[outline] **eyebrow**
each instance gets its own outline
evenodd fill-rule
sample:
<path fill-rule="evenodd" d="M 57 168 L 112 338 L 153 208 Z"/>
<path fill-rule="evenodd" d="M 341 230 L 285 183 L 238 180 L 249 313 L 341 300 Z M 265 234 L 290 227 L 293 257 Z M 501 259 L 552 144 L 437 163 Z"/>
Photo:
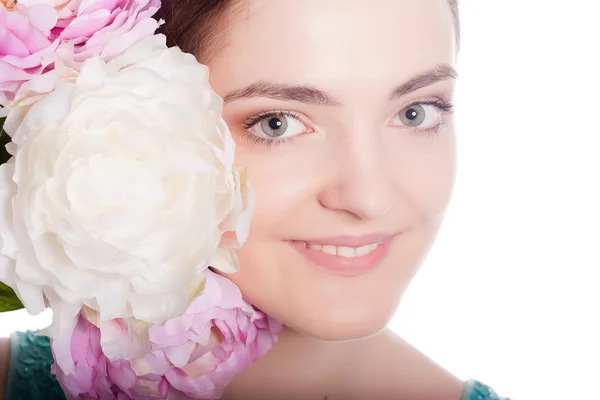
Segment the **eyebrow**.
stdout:
<path fill-rule="evenodd" d="M 441 64 L 436 67 L 413 77 L 393 90 L 390 95 L 390 101 L 407 95 L 422 88 L 427 87 L 444 80 L 454 80 L 458 78 L 458 74 L 454 68 L 447 64 Z"/>
<path fill-rule="evenodd" d="M 227 94 L 223 99 L 226 104 L 239 99 L 249 99 L 259 97 L 264 97 L 277 100 L 290 101 L 296 101 L 308 104 L 332 106 L 339 106 L 344 103 L 323 91 L 313 87 L 305 85 L 293 85 L 258 81 L 242 89 L 236 90 Z M 418 90 L 444 80 L 455 79 L 458 77 L 456 70 L 448 64 L 441 64 L 436 67 L 419 74 L 393 89 L 389 95 L 389 99 L 393 100 L 407 95 Z"/>

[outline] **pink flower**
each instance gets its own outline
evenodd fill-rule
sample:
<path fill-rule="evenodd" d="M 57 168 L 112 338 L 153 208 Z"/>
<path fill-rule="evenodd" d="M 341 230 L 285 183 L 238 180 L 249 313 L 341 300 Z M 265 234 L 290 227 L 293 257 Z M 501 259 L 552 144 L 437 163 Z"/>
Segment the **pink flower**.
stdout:
<path fill-rule="evenodd" d="M 15 99 L 16 94 L 24 83 L 53 68 L 53 64 L 56 56 L 55 52 L 60 42 L 51 40 L 48 36 L 50 29 L 54 27 L 57 21 L 57 12 L 52 6 L 40 4 L 29 7 L 20 4 L 18 9 L 12 8 L 6 8 L 0 5 L 0 105 L 4 106 Z"/>
<path fill-rule="evenodd" d="M 71 352 L 75 368 L 71 373 L 66 373 L 59 363 L 55 363 L 53 369 L 68 399 L 128 399 L 182 399 L 187 398 L 216 399 L 221 397 L 226 386 L 237 373 L 241 372 L 266 353 L 277 342 L 277 335 L 282 326 L 243 300 L 241 293 L 235 284 L 226 278 L 207 270 L 204 291 L 190 306 L 182 316 L 170 320 L 163 325 L 152 326 L 143 333 L 139 323 L 125 320 L 114 320 L 93 325 L 82 313 L 71 339 Z M 148 342 L 148 348 L 142 356 L 129 360 L 118 358 L 109 359 L 105 354 L 104 346 L 110 347 L 112 352 L 128 353 L 130 346 L 145 338 Z M 61 350 L 53 344 L 54 360 L 59 360 L 56 352 Z"/>
<path fill-rule="evenodd" d="M 137 379 L 131 367 L 129 362 L 120 360 L 112 361 L 107 359 L 103 353 L 100 344 L 100 330 L 81 315 L 71 338 L 71 354 L 75 367 L 74 371 L 68 375 L 55 363 L 52 367 L 52 371 L 56 376 L 68 399 L 75 399 L 82 395 L 86 398 L 95 399 L 131 398 L 132 392 L 125 389 L 134 387 Z M 56 349 L 53 342 L 52 349 L 56 359 Z"/>
<path fill-rule="evenodd" d="M 160 24 L 152 17 L 160 7 L 160 0 L 70 0 L 60 8 L 57 25 L 52 31 L 52 36 L 75 45 L 75 62 L 81 62 L 93 56 L 99 56 L 108 61 L 122 53 L 142 38 L 153 35 Z"/>
<path fill-rule="evenodd" d="M 99 56 L 108 61 L 119 55 L 141 39 L 153 35 L 160 23 L 152 18 L 160 6 L 160 0 L 18 0 L 2 0 L 0 4 L 0 106 L 8 108 L 0 111 L 0 116 L 4 116 L 10 112 L 10 108 L 22 107 L 17 116 L 13 116 L 7 130 L 13 127 L 20 121 L 30 105 L 38 100 L 40 96 L 53 90 L 58 80 L 67 76 L 72 76 L 84 61 L 90 57 Z"/>

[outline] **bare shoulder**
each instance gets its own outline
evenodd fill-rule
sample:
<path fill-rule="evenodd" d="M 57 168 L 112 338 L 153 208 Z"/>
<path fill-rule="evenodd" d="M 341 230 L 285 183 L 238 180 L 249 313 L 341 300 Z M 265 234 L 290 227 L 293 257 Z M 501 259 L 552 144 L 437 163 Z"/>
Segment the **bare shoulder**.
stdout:
<path fill-rule="evenodd" d="M 9 362 L 9 351 L 10 353 L 9 338 L 0 338 L 0 400 L 4 400 L 7 387 L 8 372 Z"/>
<path fill-rule="evenodd" d="M 379 388 L 382 398 L 406 398 L 424 400 L 462 400 L 467 384 L 443 368 L 434 361 L 405 340 L 388 329 L 377 335 L 356 344 L 361 347 L 356 351 L 357 356 L 354 363 L 359 369 L 353 372 L 358 373 L 357 378 L 362 377 L 361 389 L 365 394 L 372 393 L 375 388 Z"/>

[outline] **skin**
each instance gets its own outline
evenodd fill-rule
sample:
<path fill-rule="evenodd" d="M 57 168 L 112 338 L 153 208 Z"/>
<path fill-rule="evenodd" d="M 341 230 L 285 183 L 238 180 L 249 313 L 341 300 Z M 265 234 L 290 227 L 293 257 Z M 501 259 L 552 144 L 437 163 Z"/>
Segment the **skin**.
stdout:
<path fill-rule="evenodd" d="M 216 92 L 224 97 L 257 81 L 296 85 L 310 85 L 328 93 L 344 105 L 335 107 L 264 98 L 242 99 L 229 102 L 224 108 L 224 116 L 238 143 L 236 163 L 248 167 L 249 177 L 256 191 L 256 206 L 249 239 L 240 252 L 240 271 L 230 276 L 251 302 L 296 331 L 321 339 L 336 340 L 364 337 L 380 331 L 394 314 L 400 299 L 436 236 L 453 187 L 455 164 L 455 137 L 451 115 L 443 115 L 444 126 L 437 135 L 420 134 L 416 129 L 389 125 L 401 111 L 417 99 L 450 99 L 455 81 L 448 79 L 393 101 L 388 100 L 390 91 L 412 77 L 442 64 L 455 65 L 454 33 L 450 10 L 445 0 L 378 0 L 369 2 L 340 0 L 254 0 L 231 24 L 226 47 L 210 61 L 212 84 Z M 287 243 L 289 239 L 307 240 L 340 235 L 364 235 L 373 233 L 402 234 L 393 241 L 388 257 L 373 272 L 355 277 L 343 276 L 313 265 Z M 244 121 L 263 110 L 283 110 L 298 113 L 311 133 L 297 136 L 295 142 L 269 148 L 252 143 L 243 126 Z M 437 112 L 431 105 L 426 112 L 428 116 Z"/>
<path fill-rule="evenodd" d="M 299 398 L 368 398 L 403 394 L 425 399 L 461 399 L 464 384 L 386 329 L 407 287 L 435 239 L 452 192 L 455 169 L 455 139 L 452 115 L 427 105 L 423 111 L 430 119 L 421 128 L 442 125 L 436 134 L 427 134 L 413 126 L 403 126 L 397 117 L 418 99 L 451 101 L 456 79 L 445 79 L 390 101 L 390 91 L 418 75 L 442 65 L 454 67 L 456 54 L 454 26 L 447 0 L 353 0 L 252 0 L 230 21 L 224 48 L 210 59 L 211 82 L 216 92 L 226 99 L 224 116 L 238 144 L 236 163 L 248 167 L 250 179 L 256 191 L 256 205 L 249 239 L 239 253 L 241 270 L 230 276 L 249 301 L 286 325 L 277 347 L 231 383 L 225 398 L 286 398 L 292 393 Z M 374 233 L 396 234 L 387 257 L 372 272 L 353 276 L 343 275 L 315 265 L 290 246 L 288 240 L 305 240 L 342 235 L 360 236 Z M 334 106 L 268 97 L 236 98 L 236 94 L 255 82 L 309 86 L 325 92 L 338 103 Z M 285 138 L 298 134 L 293 142 L 270 146 L 256 144 L 251 137 L 270 138 L 260 124 L 248 130 L 244 122 L 262 112 L 281 110 L 299 115 L 301 122 L 279 116 L 288 122 Z"/>
<path fill-rule="evenodd" d="M 9 340 L 6 338 L 0 338 L 0 400 L 4 400 L 5 396 L 5 391 L 8 375 L 8 364 L 10 357 L 10 351 Z"/>
<path fill-rule="evenodd" d="M 441 123 L 437 133 L 426 133 L 416 127 L 404 126 L 399 119 L 416 100 L 452 101 L 455 79 L 444 79 L 390 101 L 389 95 L 397 86 L 440 65 L 455 66 L 455 35 L 451 13 L 446 0 L 248 0 L 228 25 L 223 49 L 210 58 L 211 82 L 216 92 L 225 98 L 255 82 L 309 86 L 325 92 L 338 103 L 334 106 L 263 97 L 230 100 L 224 107 L 224 116 L 237 142 L 236 164 L 248 167 L 249 176 L 257 194 L 250 238 L 239 253 L 240 272 L 227 276 L 240 287 L 246 299 L 286 325 L 277 345 L 264 357 L 234 379 L 225 392 L 224 399 L 358 399 L 393 398 L 461 400 L 465 384 L 386 328 L 404 293 L 436 237 L 453 189 L 455 166 L 455 136 L 452 115 L 427 105 L 423 111 L 428 117 L 422 129 Z M 289 245 L 289 240 L 305 240 L 342 235 L 360 236 L 375 233 L 396 234 L 387 256 L 371 272 L 351 276 L 339 274 L 313 264 Z M 302 123 L 289 119 L 289 135 L 300 133 L 293 142 L 269 147 L 252 142 L 252 134 L 267 138 L 258 126 L 248 131 L 243 123 L 260 112 L 276 110 L 297 113 Z"/>

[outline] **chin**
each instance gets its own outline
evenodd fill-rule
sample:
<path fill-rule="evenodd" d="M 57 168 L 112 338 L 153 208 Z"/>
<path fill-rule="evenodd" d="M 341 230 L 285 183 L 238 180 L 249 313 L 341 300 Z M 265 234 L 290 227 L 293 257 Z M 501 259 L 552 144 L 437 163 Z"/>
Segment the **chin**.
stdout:
<path fill-rule="evenodd" d="M 370 303 L 368 309 L 366 306 L 341 309 L 322 309 L 318 312 L 300 313 L 296 315 L 283 315 L 280 321 L 289 328 L 301 334 L 325 341 L 344 341 L 360 339 L 375 335 L 385 329 L 393 316 L 398 303 L 394 302 L 393 304 L 383 305 L 380 307 L 375 307 Z"/>
<path fill-rule="evenodd" d="M 286 326 L 303 335 L 312 337 L 319 340 L 328 341 L 347 341 L 360 339 L 372 336 L 380 332 L 385 328 L 387 324 L 383 324 L 365 325 L 364 323 L 360 323 L 348 325 L 333 325 L 330 323 L 311 329 L 307 329 L 306 326 L 300 326 L 296 327 L 287 325 Z"/>

